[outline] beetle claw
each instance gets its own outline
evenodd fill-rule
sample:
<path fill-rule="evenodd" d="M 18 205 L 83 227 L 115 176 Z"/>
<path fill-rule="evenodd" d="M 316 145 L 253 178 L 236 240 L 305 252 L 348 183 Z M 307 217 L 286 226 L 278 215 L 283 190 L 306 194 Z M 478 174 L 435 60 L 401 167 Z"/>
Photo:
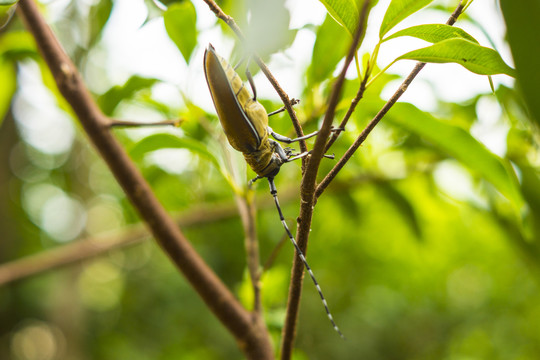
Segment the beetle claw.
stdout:
<path fill-rule="evenodd" d="M 285 147 L 287 148 L 284 148 L 285 153 L 287 156 L 288 157 L 294 156 L 294 153 L 295 149 L 290 147 Z"/>
<path fill-rule="evenodd" d="M 262 178 L 262 177 L 257 175 L 256 177 L 248 181 L 248 188 L 251 189 L 253 188 L 253 182 L 254 184 L 257 180 Z"/>
<path fill-rule="evenodd" d="M 326 158 L 334 160 L 335 159 L 335 155 L 333 152 L 331 155 L 325 154 L 326 155 L 322 155 Z"/>

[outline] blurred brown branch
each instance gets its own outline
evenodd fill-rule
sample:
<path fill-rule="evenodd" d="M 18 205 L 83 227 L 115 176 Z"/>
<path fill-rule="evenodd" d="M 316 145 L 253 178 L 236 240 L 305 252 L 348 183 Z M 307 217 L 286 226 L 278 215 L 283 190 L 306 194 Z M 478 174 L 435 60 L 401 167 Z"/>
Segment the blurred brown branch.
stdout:
<path fill-rule="evenodd" d="M 151 235 L 143 224 L 137 224 L 125 227 L 120 230 L 114 230 L 94 236 L 80 239 L 68 244 L 64 245 L 30 256 L 0 264 L 0 286 L 23 279 L 94 258 L 110 252 L 141 243 L 151 239 Z M 238 216 L 238 205 L 229 202 L 193 208 L 175 217 L 179 227 L 194 227 L 236 217 Z M 369 182 L 378 182 L 387 180 L 368 175 L 354 179 L 350 179 L 346 182 L 335 182 L 329 190 L 333 192 L 346 191 L 355 186 Z M 280 192 L 284 204 L 298 199 L 297 188 L 289 187 Z M 256 198 L 255 207 L 259 209 L 274 209 L 273 198 L 262 196 Z M 277 254 L 273 253 L 263 267 L 262 273 L 270 266 Z M 257 271 L 257 278 L 260 279 L 261 271 Z M 276 248 L 281 248 L 282 242 L 280 243 Z"/>
<path fill-rule="evenodd" d="M 259 252 L 259 247 L 256 228 L 256 208 L 254 203 L 252 194 L 249 193 L 245 196 L 236 195 L 235 198 L 244 229 L 247 267 L 251 282 L 254 296 L 254 304 L 253 308 L 256 313 L 260 315 L 262 312 L 262 307 L 260 283 L 258 276 L 260 263 Z"/>
<path fill-rule="evenodd" d="M 109 126 L 112 127 L 137 127 L 146 126 L 144 127 L 153 126 L 172 126 L 179 127 L 184 121 L 184 119 L 168 120 L 148 122 L 132 121 L 128 120 L 124 120 L 110 119 Z"/>
<path fill-rule="evenodd" d="M 96 257 L 115 250 L 138 244 L 151 238 L 151 233 L 141 224 L 125 227 L 120 230 L 115 230 L 102 234 L 77 240 L 69 244 L 57 247 L 53 249 L 0 265 L 0 286 L 12 282 L 59 268 Z M 233 203 L 214 205 L 210 208 L 206 206 L 190 210 L 178 216 L 177 223 L 179 227 L 188 227 L 211 223 L 237 216 L 238 212 Z M 267 200 L 262 206 L 270 207 L 274 204 Z"/>
<path fill-rule="evenodd" d="M 130 228 L 125 228 L 120 231 L 113 231 L 107 235 L 102 235 L 95 237 L 85 238 L 53 249 L 0 265 L 0 286 L 35 275 L 40 274 L 68 265 L 93 258 L 107 252 L 132 245 L 138 244 L 149 238 L 150 235 L 144 227 L 135 225 Z"/>

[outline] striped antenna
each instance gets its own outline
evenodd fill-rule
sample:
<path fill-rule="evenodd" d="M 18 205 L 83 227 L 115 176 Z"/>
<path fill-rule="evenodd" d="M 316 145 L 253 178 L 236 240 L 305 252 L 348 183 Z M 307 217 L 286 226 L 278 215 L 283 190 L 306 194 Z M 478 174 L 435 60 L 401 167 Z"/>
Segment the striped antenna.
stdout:
<path fill-rule="evenodd" d="M 330 311 L 326 300 L 322 292 L 321 288 L 316 279 L 314 274 L 305 257 L 294 238 L 287 225 L 280 206 L 277 195 L 277 189 L 275 185 L 273 177 L 267 177 L 270 188 L 270 192 L 274 199 L 279 215 L 282 224 L 286 232 L 298 255 L 302 261 L 312 280 L 318 292 L 322 302 L 326 311 L 327 316 L 333 326 L 334 330 L 339 334 L 341 338 L 346 339 L 335 322 L 332 315 Z"/>

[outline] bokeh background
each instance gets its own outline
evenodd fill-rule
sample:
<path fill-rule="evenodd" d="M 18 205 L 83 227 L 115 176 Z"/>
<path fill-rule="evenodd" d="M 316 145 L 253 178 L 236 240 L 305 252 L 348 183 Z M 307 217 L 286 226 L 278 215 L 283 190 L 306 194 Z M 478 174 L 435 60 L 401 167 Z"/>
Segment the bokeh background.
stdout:
<path fill-rule="evenodd" d="M 337 321 L 348 339 L 345 343 L 331 329 L 314 286 L 305 281 L 295 359 L 515 359 L 540 359 L 540 187 L 538 133 L 510 76 L 494 76 L 494 93 L 486 77 L 473 74 L 457 65 L 428 64 L 395 109 L 389 113 L 317 203 L 309 245 L 309 258 Z M 0 283 L 0 359 L 33 360 L 76 359 L 241 359 L 235 343 L 153 241 L 141 233 L 139 219 L 105 165 L 89 143 L 68 105 L 60 96 L 30 37 L 16 16 L 0 32 L 0 272 L 9 262 L 81 242 L 136 238 L 136 243 L 12 282 Z M 192 217 L 183 231 L 210 265 L 249 308 L 252 295 L 245 267 L 242 226 L 234 206 L 233 191 L 221 173 L 228 172 L 239 187 L 254 175 L 224 142 L 204 78 L 201 55 L 209 42 L 233 64 L 241 58 L 241 50 L 231 33 L 202 2 L 167 1 L 167 13 L 150 1 L 105 0 L 41 1 L 42 11 L 106 115 L 132 121 L 183 119 L 180 127 L 114 129 L 167 210 L 178 220 Z M 324 6 L 316 0 L 294 1 L 223 1 L 218 3 L 251 35 L 276 77 L 290 96 L 302 99 L 296 109 L 308 132 L 315 130 L 323 114 L 329 89 L 349 43 L 348 34 L 327 15 Z M 332 151 L 339 157 L 397 87 L 414 63 L 402 60 L 369 87 L 352 120 Z M 286 242 L 262 280 L 266 321 L 277 346 L 284 317 L 293 248 Z M 497 49 L 508 64 L 513 62 L 499 5 L 490 0 L 474 2 L 457 24 L 486 46 Z M 266 261 L 284 235 L 265 183 L 257 185 L 257 222 L 262 262 Z M 276 179 L 285 215 L 291 227 L 298 213 L 299 164 L 287 164 Z M 403 22 L 397 29 L 417 24 L 444 23 L 458 2 L 440 0 Z M 514 194 L 473 162 L 479 145 L 484 151 L 480 161 L 494 161 L 516 178 Z M 379 1 L 372 11 L 360 56 L 371 53 L 377 41 L 378 29 L 389 1 Z M 382 46 L 378 65 L 383 68 L 396 57 L 425 43 L 401 37 Z M 433 120 L 471 142 L 449 144 L 410 123 Z M 279 99 L 262 74 L 254 76 L 260 100 L 269 111 L 280 107 Z M 354 67 L 350 71 L 337 116 L 341 120 L 359 84 Z M 294 135 L 287 115 L 273 117 L 270 124 L 279 134 Z M 179 33 L 195 41 L 188 57 L 179 50 Z M 334 162 L 324 160 L 321 172 L 329 171 Z M 247 26 L 248 17 L 265 31 Z M 197 33 L 190 33 L 189 22 L 196 22 Z"/>

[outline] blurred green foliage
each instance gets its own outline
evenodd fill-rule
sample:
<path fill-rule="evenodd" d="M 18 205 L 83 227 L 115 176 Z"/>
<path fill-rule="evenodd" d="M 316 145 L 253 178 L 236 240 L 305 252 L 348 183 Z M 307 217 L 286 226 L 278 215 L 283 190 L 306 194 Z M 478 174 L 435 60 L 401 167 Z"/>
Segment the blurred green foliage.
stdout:
<path fill-rule="evenodd" d="M 306 281 L 301 307 L 296 359 L 537 359 L 540 352 L 540 184 L 538 134 L 519 91 L 501 84 L 494 93 L 479 94 L 462 103 L 438 102 L 436 111 L 428 113 L 409 103 L 398 104 L 384 119 L 316 204 L 308 256 L 336 319 L 348 339 L 345 343 L 331 329 L 314 286 Z M 233 340 L 153 241 L 147 242 L 0 287 L 0 359 L 32 360 L 37 359 L 238 359 L 242 356 Z M 119 231 L 140 220 L 60 97 L 34 45 L 17 18 L 0 32 L 0 201 L 0 264 L 111 231 Z M 195 97 L 207 84 L 194 84 L 191 92 L 172 80 L 126 70 L 123 79 L 108 70 L 107 39 L 120 29 L 109 29 L 120 1 L 73 1 L 50 19 L 55 29 L 72 29 L 58 35 L 88 82 L 103 112 L 116 118 L 183 118 L 182 128 L 120 129 L 114 130 L 168 211 L 174 216 L 204 208 L 209 217 L 223 205 L 234 205 L 233 189 L 245 187 L 246 179 L 254 177 L 241 157 L 228 148 L 210 102 L 203 104 Z M 297 111 L 308 132 L 315 129 L 323 114 L 335 71 L 347 50 L 347 34 L 328 16 L 321 25 L 289 30 L 287 8 L 281 7 L 281 22 L 257 22 L 258 34 L 279 34 L 266 55 L 289 48 L 300 32 L 309 32 L 315 41 L 311 62 L 299 77 L 306 81 Z M 235 211 L 219 220 L 183 229 L 190 241 L 248 309 L 252 306 L 252 293 L 245 267 L 242 226 Z M 179 27 L 163 25 L 163 12 L 151 1 L 146 1 L 140 31 L 161 23 L 163 37 L 153 41 L 177 44 L 191 74 L 202 71 L 202 53 L 208 38 L 207 31 L 220 34 L 223 48 L 234 39 L 201 3 L 195 3 L 197 30 L 190 26 L 189 40 L 178 35 Z M 286 242 L 262 280 L 265 317 L 277 348 L 283 323 L 293 248 Z M 397 76 L 384 73 L 369 87 L 346 129 L 331 151 L 339 158 L 384 103 L 381 93 Z M 275 210 L 263 205 L 256 216 L 262 263 L 266 261 L 284 234 Z M 287 220 L 292 227 L 298 212 L 299 164 L 287 164 L 276 179 Z M 486 102 L 500 111 L 489 126 L 505 128 L 505 153 L 495 155 L 477 139 L 476 132 Z M 259 1 L 220 1 L 241 26 L 271 10 L 255 7 Z M 335 119 L 340 122 L 357 91 L 359 80 L 347 79 Z M 292 136 L 286 114 L 270 119 L 275 130 Z M 256 195 L 260 201 L 269 198 L 266 184 L 257 184 Z M 271 111 L 282 105 L 263 96 L 260 101 Z M 181 95 L 180 99 L 161 95 L 166 87 Z M 187 3 L 162 1 L 176 11 Z M 335 163 L 324 160 L 320 173 L 326 173 Z M 528 96 L 536 96 L 536 89 L 524 86 Z M 43 11 L 60 11 L 47 4 Z M 196 76 L 186 75 L 182 85 Z"/>
<path fill-rule="evenodd" d="M 524 98 L 527 102 L 531 116 L 537 123 L 540 123 L 540 107 L 534 95 L 536 91 L 536 87 L 540 79 L 537 69 L 537 61 L 535 61 L 540 55 L 540 27 L 537 21 L 532 20 L 540 15 L 540 2 L 536 1 L 529 2 L 522 0 L 509 1 L 503 0 L 501 6 L 505 21 L 508 29 L 507 33 L 515 62 L 518 75 L 519 85 L 521 87 Z"/>
<path fill-rule="evenodd" d="M 168 35 L 178 48 L 182 54 L 187 64 L 197 43 L 196 14 L 194 6 L 190 1 L 184 1 L 184 2 L 170 5 L 163 15 L 164 22 Z"/>

